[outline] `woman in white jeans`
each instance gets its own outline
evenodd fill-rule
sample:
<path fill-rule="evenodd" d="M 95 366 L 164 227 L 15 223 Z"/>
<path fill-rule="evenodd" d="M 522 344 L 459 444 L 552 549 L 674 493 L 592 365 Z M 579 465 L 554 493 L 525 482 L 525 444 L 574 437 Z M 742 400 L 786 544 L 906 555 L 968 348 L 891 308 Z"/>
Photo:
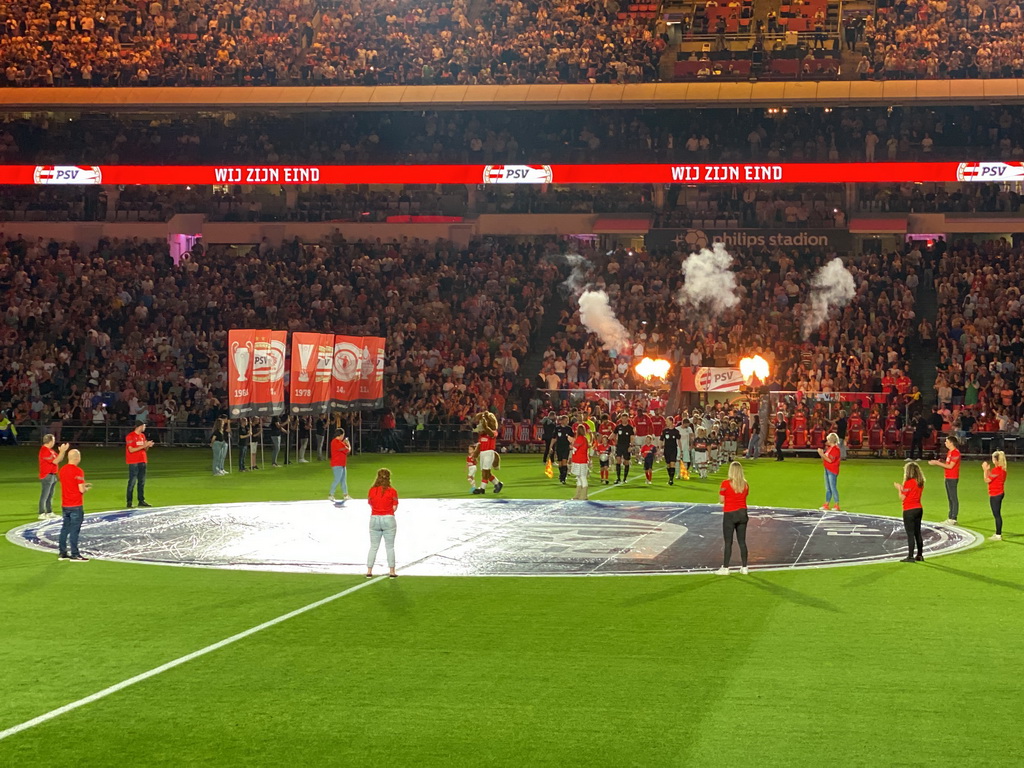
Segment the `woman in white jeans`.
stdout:
<path fill-rule="evenodd" d="M 376 479 L 368 494 L 368 499 L 371 509 L 369 530 L 370 534 L 370 546 L 367 562 L 367 578 L 372 578 L 372 571 L 382 537 L 385 543 L 390 578 L 397 578 L 394 545 L 397 527 L 395 515 L 398 505 L 398 493 L 391 484 L 391 471 L 382 467 L 377 473 Z"/>

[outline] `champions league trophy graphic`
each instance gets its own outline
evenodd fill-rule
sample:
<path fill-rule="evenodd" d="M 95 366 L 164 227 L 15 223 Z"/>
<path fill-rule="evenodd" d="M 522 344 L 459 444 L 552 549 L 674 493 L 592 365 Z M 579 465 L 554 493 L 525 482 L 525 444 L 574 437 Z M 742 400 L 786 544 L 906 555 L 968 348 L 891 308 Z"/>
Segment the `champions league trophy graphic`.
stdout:
<path fill-rule="evenodd" d="M 299 382 L 310 382 L 310 368 L 309 363 L 316 345 L 308 344 L 299 344 L 298 348 L 300 365 Z"/>
<path fill-rule="evenodd" d="M 252 342 L 246 342 L 245 345 L 241 345 L 237 342 L 232 343 L 232 354 L 237 373 L 237 382 L 246 382 L 249 363 L 252 351 Z"/>

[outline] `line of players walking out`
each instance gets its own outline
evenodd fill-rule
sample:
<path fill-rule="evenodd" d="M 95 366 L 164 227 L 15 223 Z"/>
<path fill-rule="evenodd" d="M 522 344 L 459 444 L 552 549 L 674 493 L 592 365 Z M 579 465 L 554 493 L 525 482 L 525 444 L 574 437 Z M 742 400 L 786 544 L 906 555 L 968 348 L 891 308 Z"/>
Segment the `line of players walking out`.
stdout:
<path fill-rule="evenodd" d="M 583 429 L 593 454 L 598 458 L 601 484 L 611 484 L 611 464 L 615 466 L 615 484 L 628 481 L 631 465 L 635 462 L 643 467 L 646 484 L 652 484 L 655 461 L 660 457 L 664 460 L 669 485 L 674 485 L 676 477 L 686 481 L 694 471 L 702 480 L 730 463 L 738 451 L 740 426 L 729 419 L 715 420 L 697 412 L 678 421 L 671 417 L 641 415 L 633 422 L 628 414 L 592 416 L 576 412 L 562 415 L 555 421 L 544 423 L 544 463 L 557 462 L 560 482 L 565 485 L 572 465 L 577 463 L 573 455 L 579 428 Z"/>

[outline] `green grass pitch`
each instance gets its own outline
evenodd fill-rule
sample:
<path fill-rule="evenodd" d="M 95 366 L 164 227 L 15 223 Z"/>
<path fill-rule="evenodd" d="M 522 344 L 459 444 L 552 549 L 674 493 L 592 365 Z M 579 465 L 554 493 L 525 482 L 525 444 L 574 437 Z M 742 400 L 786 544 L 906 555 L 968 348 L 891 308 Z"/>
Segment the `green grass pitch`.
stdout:
<path fill-rule="evenodd" d="M 1024 687 L 1024 535 L 1011 465 L 1005 540 L 915 565 L 888 564 L 729 576 L 656 576 L 637 578 L 408 578 L 378 583 L 0 742 L 0 765 L 235 766 L 373 765 L 514 766 L 1021 766 L 1024 762 L 1019 726 Z M 99 562 L 74 565 L 4 542 L 0 543 L 0 727 L 1 731 L 362 581 L 359 577 L 238 572 Z M 147 493 L 152 504 L 324 498 L 330 470 L 316 463 L 214 479 L 206 451 L 152 451 Z M 361 455 L 353 458 L 349 483 L 358 499 L 381 464 L 391 467 L 404 497 L 466 496 L 463 457 L 456 455 Z M 803 459 L 748 464 L 752 504 L 815 507 L 824 499 L 819 461 Z M 845 463 L 839 482 L 845 510 L 894 515 L 900 511 L 892 482 L 901 478 L 900 462 L 855 460 Z M 0 451 L 0 522 L 4 531 L 34 519 L 38 489 L 33 448 Z M 96 489 L 87 496 L 87 512 L 120 508 L 126 475 L 121 450 L 84 449 L 83 466 Z M 501 473 L 510 498 L 569 498 L 573 491 L 543 477 L 539 456 L 507 456 Z M 651 489 L 637 481 L 601 494 L 600 499 L 716 502 L 718 478 L 666 486 L 663 469 Z M 961 522 L 987 536 L 993 532 L 979 464 L 964 464 Z M 946 518 L 940 470 L 927 467 L 926 520 Z"/>

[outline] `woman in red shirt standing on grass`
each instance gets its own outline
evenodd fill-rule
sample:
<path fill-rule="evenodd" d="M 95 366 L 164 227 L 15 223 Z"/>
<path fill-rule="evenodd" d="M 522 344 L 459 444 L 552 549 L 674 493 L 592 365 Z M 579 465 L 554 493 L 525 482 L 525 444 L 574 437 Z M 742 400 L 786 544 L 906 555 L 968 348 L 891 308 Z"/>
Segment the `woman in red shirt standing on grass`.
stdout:
<path fill-rule="evenodd" d="M 375 481 L 368 494 L 368 499 L 371 509 L 370 526 L 370 547 L 367 562 L 367 579 L 372 577 L 372 571 L 382 537 L 384 539 L 390 578 L 397 578 L 394 545 L 397 527 L 395 515 L 398 505 L 398 494 L 391 484 L 391 471 L 382 467 L 377 473 Z"/>
<path fill-rule="evenodd" d="M 839 511 L 838 477 L 840 466 L 841 449 L 839 445 L 839 436 L 833 432 L 826 437 L 826 446 L 824 450 L 819 448 L 818 452 L 823 461 L 826 492 L 826 500 L 822 507 L 823 511 L 830 511 L 830 502 L 834 502 L 834 510 Z"/>
<path fill-rule="evenodd" d="M 748 551 L 745 537 L 748 520 L 747 499 L 749 488 L 744 476 L 743 466 L 734 460 L 729 466 L 728 479 L 722 482 L 720 488 L 720 500 L 723 505 L 723 521 L 724 551 L 723 566 L 717 571 L 717 575 L 728 575 L 734 534 L 739 546 L 741 557 L 741 566 L 740 573 L 746 575 L 748 571 Z"/>
<path fill-rule="evenodd" d="M 903 484 L 893 483 L 902 500 L 903 519 L 908 541 L 908 557 L 901 562 L 923 561 L 923 546 L 922 529 L 923 509 L 921 501 L 925 480 L 919 465 L 915 462 L 911 461 L 905 464 Z M 914 554 L 916 543 L 917 555 Z"/>
<path fill-rule="evenodd" d="M 992 454 L 992 465 L 984 461 L 982 465 L 984 475 L 984 479 L 988 487 L 990 506 L 995 522 L 995 533 L 989 540 L 998 541 L 1002 539 L 1002 520 L 1001 511 L 1004 495 L 1007 462 L 1005 452 L 997 451 Z"/>

